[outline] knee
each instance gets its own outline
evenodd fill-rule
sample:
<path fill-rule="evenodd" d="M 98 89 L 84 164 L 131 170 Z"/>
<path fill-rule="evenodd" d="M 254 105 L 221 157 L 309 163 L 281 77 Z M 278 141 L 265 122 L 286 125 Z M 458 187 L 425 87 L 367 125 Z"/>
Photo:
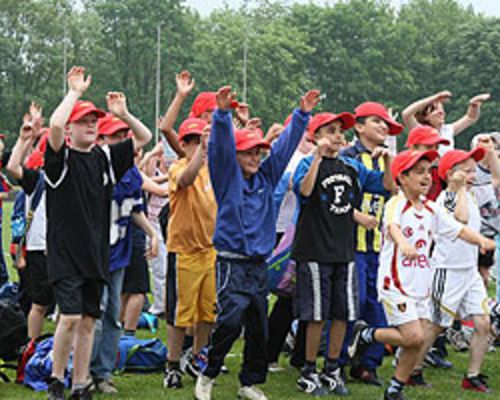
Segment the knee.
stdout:
<path fill-rule="evenodd" d="M 44 317 L 47 311 L 47 307 L 38 304 L 32 303 L 31 312 L 33 312 L 33 313 L 41 316 Z"/>
<path fill-rule="evenodd" d="M 474 326 L 476 334 L 480 336 L 487 336 L 489 335 L 491 330 L 491 326 L 489 316 L 485 315 L 484 316 L 476 317 L 474 320 Z"/>
<path fill-rule="evenodd" d="M 66 329 L 71 331 L 76 329 L 77 326 L 83 318 L 79 315 L 61 315 L 60 318 L 59 324 Z"/>
<path fill-rule="evenodd" d="M 404 340 L 405 347 L 419 348 L 423 346 L 424 344 L 424 335 L 422 331 L 423 330 L 416 330 L 412 332 L 407 334 L 403 337 L 403 342 Z"/>

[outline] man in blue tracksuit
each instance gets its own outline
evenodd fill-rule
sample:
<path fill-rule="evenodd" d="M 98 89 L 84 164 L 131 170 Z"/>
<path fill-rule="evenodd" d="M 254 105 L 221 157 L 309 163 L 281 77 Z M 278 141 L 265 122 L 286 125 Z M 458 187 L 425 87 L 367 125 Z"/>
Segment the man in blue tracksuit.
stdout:
<path fill-rule="evenodd" d="M 267 308 L 267 270 L 264 259 L 271 254 L 275 241 L 276 214 L 273 199 L 273 192 L 290 159 L 299 143 L 309 120 L 309 114 L 319 101 L 319 91 L 311 91 L 301 98 L 301 108 L 294 111 L 291 124 L 287 127 L 274 144 L 268 157 L 261 162 L 261 149 L 271 147 L 261 136 L 258 131 L 246 129 L 237 130 L 234 134 L 230 109 L 235 96 L 230 87 L 222 87 L 217 93 L 217 108 L 212 117 L 212 128 L 208 149 L 208 160 L 212 184 L 218 206 L 214 244 L 218 253 L 216 265 L 217 277 L 218 307 L 217 325 L 213 334 L 208 356 L 208 364 L 203 373 L 199 375 L 195 389 L 195 398 L 199 400 L 210 400 L 214 379 L 219 373 L 225 357 L 240 334 L 243 325 L 245 329 L 245 344 L 242 370 L 239 376 L 241 387 L 238 392 L 239 398 L 266 400 L 266 395 L 254 385 L 265 382 L 267 371 L 267 356 L 266 352 L 268 335 Z"/>
<path fill-rule="evenodd" d="M 357 225 L 355 233 L 355 262 L 358 278 L 360 309 L 360 318 L 368 322 L 373 326 L 386 326 L 385 314 L 381 305 L 378 301 L 377 288 L 378 259 L 381 245 L 381 234 L 379 229 L 386 196 L 364 192 L 362 200 L 360 218 L 365 222 Z M 368 169 L 373 170 L 384 171 L 386 167 L 382 158 L 376 159 L 372 158 L 372 151 L 378 146 L 383 146 L 387 135 L 397 135 L 403 131 L 403 126 L 395 122 L 381 103 L 367 102 L 358 106 L 355 111 L 356 122 L 355 127 L 357 139 L 355 144 L 343 150 L 342 155 L 358 160 Z M 365 383 L 379 386 L 383 384 L 377 377 L 376 370 L 382 363 L 384 355 L 384 346 L 380 343 L 371 345 L 364 355 L 360 365 L 353 365 L 350 372 L 351 377 Z M 352 324 L 349 325 L 345 339 L 340 363 L 343 367 L 347 362 L 347 345 L 350 339 Z"/>

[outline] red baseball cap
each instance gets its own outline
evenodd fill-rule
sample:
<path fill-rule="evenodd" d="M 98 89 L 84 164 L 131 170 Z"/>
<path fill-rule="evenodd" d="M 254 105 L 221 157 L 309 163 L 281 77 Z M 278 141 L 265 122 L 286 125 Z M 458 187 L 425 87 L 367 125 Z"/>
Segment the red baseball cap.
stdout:
<path fill-rule="evenodd" d="M 358 106 L 355 110 L 355 118 L 374 116 L 376 116 L 384 120 L 389 126 L 389 135 L 398 135 L 404 130 L 404 126 L 398 123 L 392 119 L 384 105 L 380 103 L 374 102 L 364 102 Z"/>
<path fill-rule="evenodd" d="M 98 135 L 112 135 L 122 130 L 128 130 L 129 126 L 119 118 L 108 112 L 104 117 L 98 120 Z"/>
<path fill-rule="evenodd" d="M 79 120 L 87 115 L 92 113 L 96 113 L 98 118 L 103 118 L 106 114 L 104 111 L 98 108 L 90 101 L 86 101 L 78 100 L 75 105 L 69 117 L 68 122 L 74 122 Z"/>
<path fill-rule="evenodd" d="M 178 139 L 181 140 L 185 137 L 189 135 L 202 135 L 204 129 L 207 124 L 206 121 L 199 118 L 194 118 L 190 117 L 183 121 L 179 128 L 179 132 Z"/>
<path fill-rule="evenodd" d="M 432 161 L 439 157 L 439 153 L 434 150 L 423 151 L 411 150 L 406 150 L 396 155 L 391 164 L 391 172 L 394 180 L 397 182 L 397 177 L 402 173 L 410 169 L 417 163 L 422 159 L 427 159 L 430 161 Z"/>
<path fill-rule="evenodd" d="M 201 92 L 195 99 L 190 112 L 189 117 L 194 117 L 198 118 L 202 113 L 215 110 L 217 106 L 216 99 L 216 92 Z"/>
<path fill-rule="evenodd" d="M 461 150 L 450 150 L 445 153 L 441 158 L 439 162 L 438 169 L 438 174 L 441 179 L 446 180 L 446 173 L 457 164 L 467 160 L 467 159 L 472 158 L 477 162 L 484 158 L 486 151 L 483 147 L 478 147 L 468 152 Z"/>
<path fill-rule="evenodd" d="M 450 144 L 449 140 L 440 137 L 438 132 L 436 128 L 426 125 L 418 125 L 409 132 L 406 144 L 408 148 L 414 145 L 434 145 L 441 144 L 448 145 Z"/>
<path fill-rule="evenodd" d="M 327 112 L 315 114 L 311 121 L 308 130 L 308 137 L 312 140 L 316 131 L 323 126 L 327 125 L 335 121 L 340 120 L 342 124 L 342 129 L 345 130 L 350 129 L 355 123 L 355 119 L 353 114 L 347 112 L 343 112 L 339 114 L 335 114 Z"/>
<path fill-rule="evenodd" d="M 255 147 L 263 147 L 267 149 L 271 147 L 267 141 L 263 139 L 262 134 L 258 130 L 238 129 L 235 133 L 236 151 L 245 151 L 251 149 Z"/>

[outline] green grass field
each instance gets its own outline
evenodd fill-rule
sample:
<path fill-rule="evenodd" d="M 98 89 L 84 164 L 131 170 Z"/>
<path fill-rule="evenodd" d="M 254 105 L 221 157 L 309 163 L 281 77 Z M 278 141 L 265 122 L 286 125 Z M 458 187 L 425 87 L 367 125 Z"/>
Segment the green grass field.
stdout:
<path fill-rule="evenodd" d="M 490 377 L 490 385 L 495 393 L 491 395 L 477 394 L 463 391 L 460 387 L 461 380 L 466 368 L 468 354 L 451 352 L 450 359 L 454 364 L 454 369 L 447 371 L 426 369 L 426 377 L 434 386 L 430 389 L 417 389 L 411 388 L 406 390 L 408 399 L 437 400 L 479 399 L 483 398 L 500 399 L 500 353 L 488 353 L 485 363 L 484 373 Z M 161 398 L 176 399 L 192 399 L 194 383 L 189 377 L 185 377 L 183 390 L 167 391 L 162 387 L 162 373 L 153 374 L 129 374 L 119 375 L 114 378 L 116 384 L 120 392 L 118 396 L 108 396 L 108 398 L 133 399 L 157 399 Z M 294 368 L 289 367 L 287 358 L 282 357 L 280 361 L 282 366 L 286 368 L 282 373 L 269 374 L 267 383 L 261 387 L 270 399 L 307 399 L 312 397 L 299 393 L 295 387 L 295 383 L 298 373 Z M 213 395 L 215 400 L 235 399 L 238 387 L 237 373 L 241 362 L 242 340 L 236 343 L 227 359 L 227 365 L 230 370 L 230 374 L 218 376 Z M 13 383 L 0 383 L 0 399 L 46 399 L 46 393 L 37 393 Z M 355 383 L 347 383 L 351 395 L 347 398 L 369 400 L 383 398 L 382 389 Z M 8 228 L 12 203 L 4 203 L 4 249 L 8 249 L 10 240 Z M 386 358 L 384 364 L 378 373 L 387 383 L 393 372 L 391 364 L 392 358 Z M 165 341 L 166 337 L 165 321 L 161 321 L 158 337 Z M 146 331 L 140 331 L 138 336 L 145 338 L 154 336 Z M 11 279 L 18 280 L 15 271 L 10 268 Z M 48 321 L 46 325 L 47 330 L 52 331 L 55 326 Z M 95 398 L 107 398 L 103 394 Z"/>

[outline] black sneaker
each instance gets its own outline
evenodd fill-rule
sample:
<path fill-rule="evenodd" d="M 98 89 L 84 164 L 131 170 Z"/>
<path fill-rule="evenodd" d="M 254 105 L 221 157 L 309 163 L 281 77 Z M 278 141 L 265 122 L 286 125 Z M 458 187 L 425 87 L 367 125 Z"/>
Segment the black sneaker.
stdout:
<path fill-rule="evenodd" d="M 387 389 L 386 389 L 384 393 L 384 400 L 406 400 L 406 397 L 404 396 L 402 391 L 389 393 Z"/>
<path fill-rule="evenodd" d="M 418 371 L 411 374 L 407 382 L 406 381 L 406 385 L 411 386 L 415 386 L 425 388 L 431 388 L 433 384 L 431 384 L 426 381 L 425 382 L 424 376 L 422 371 Z"/>
<path fill-rule="evenodd" d="M 87 388 L 73 390 L 70 397 L 70 400 L 92 400 L 92 395 L 88 388 L 86 387 Z"/>
<path fill-rule="evenodd" d="M 194 379 L 196 380 L 200 372 L 201 372 L 197 362 L 196 356 L 195 356 L 191 353 L 190 353 L 187 359 L 187 361 L 185 365 L 185 372 L 189 375 Z"/>
<path fill-rule="evenodd" d="M 320 376 L 321 381 L 330 392 L 341 396 L 345 396 L 349 394 L 349 393 L 345 385 L 345 382 L 342 376 L 342 372 L 340 366 L 333 371 L 328 372 L 324 370 L 323 371 Z"/>
<path fill-rule="evenodd" d="M 383 386 L 383 382 L 377 375 L 376 371 L 366 368 L 362 366 L 352 367 L 350 371 L 350 376 L 354 379 L 363 383 L 380 387 Z"/>
<path fill-rule="evenodd" d="M 48 383 L 48 400 L 65 400 L 64 391 L 64 385 L 62 382 L 55 378 L 49 378 Z"/>
<path fill-rule="evenodd" d="M 168 367 L 165 371 L 163 384 L 164 388 L 166 388 L 179 389 L 183 387 L 182 380 L 182 373 L 179 369 L 173 368 L 169 369 Z"/>
<path fill-rule="evenodd" d="M 323 387 L 319 376 L 316 372 L 308 373 L 302 372 L 297 381 L 297 388 L 301 391 L 305 393 L 320 397 L 323 396 L 327 396 L 330 394 L 328 390 L 324 387 Z"/>
<path fill-rule="evenodd" d="M 356 366 L 360 365 L 360 359 L 363 354 L 369 346 L 370 344 L 365 341 L 362 336 L 363 330 L 369 327 L 365 321 L 359 320 L 355 322 L 353 327 L 352 336 L 351 342 L 349 343 L 348 350 L 348 354 L 352 365 Z"/>

